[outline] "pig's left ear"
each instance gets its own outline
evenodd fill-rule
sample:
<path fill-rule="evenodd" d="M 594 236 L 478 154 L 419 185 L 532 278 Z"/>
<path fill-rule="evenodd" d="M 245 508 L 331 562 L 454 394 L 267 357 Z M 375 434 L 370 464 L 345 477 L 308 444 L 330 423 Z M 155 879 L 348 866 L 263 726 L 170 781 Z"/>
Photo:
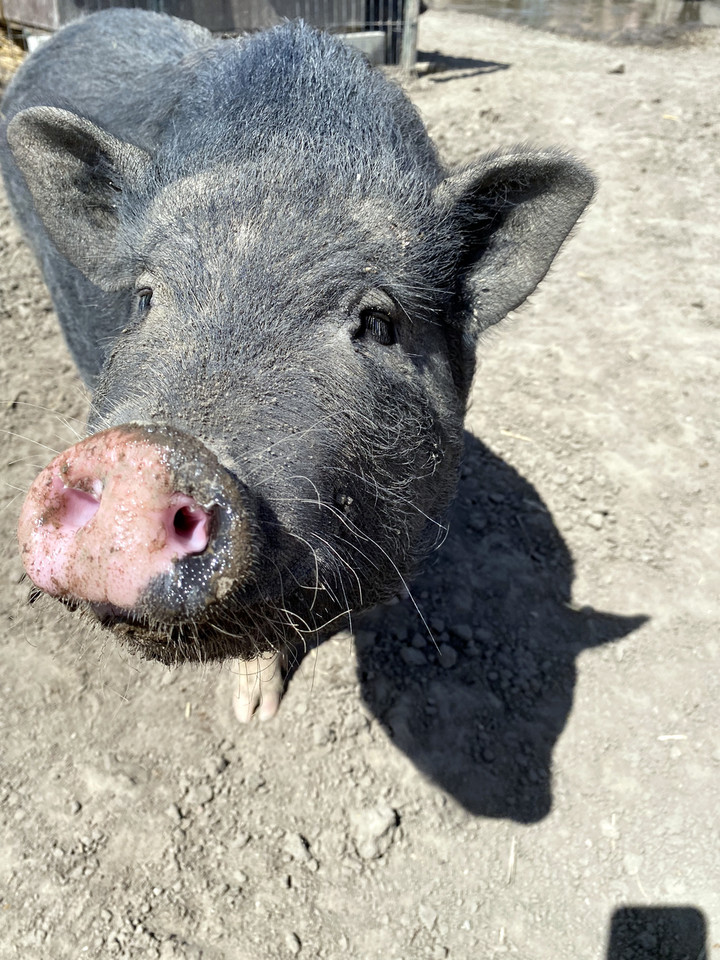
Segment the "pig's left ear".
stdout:
<path fill-rule="evenodd" d="M 519 150 L 503 154 L 495 154 L 450 174 L 436 189 L 436 203 L 460 238 L 461 248 L 459 267 L 460 298 L 459 311 L 467 332 L 473 339 L 483 330 L 499 321 L 528 297 L 545 275 L 558 250 L 594 193 L 595 179 L 581 163 L 557 151 L 535 152 Z"/>
<path fill-rule="evenodd" d="M 46 107 L 33 107 L 20 112 L 8 123 L 7 138 L 17 164 L 29 188 L 36 210 L 53 242 L 60 252 L 90 280 L 105 290 L 121 289 L 133 281 L 133 264 L 123 239 L 122 225 L 147 174 L 150 163 L 150 156 L 138 147 L 117 139 L 88 120 L 68 111 Z"/>

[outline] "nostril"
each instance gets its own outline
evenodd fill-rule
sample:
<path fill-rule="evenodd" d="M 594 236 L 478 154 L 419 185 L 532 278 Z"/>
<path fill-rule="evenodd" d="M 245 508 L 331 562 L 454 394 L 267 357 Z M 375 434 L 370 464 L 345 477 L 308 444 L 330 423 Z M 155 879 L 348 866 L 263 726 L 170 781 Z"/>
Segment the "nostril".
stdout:
<path fill-rule="evenodd" d="M 62 502 L 63 506 L 62 521 L 65 527 L 77 530 L 85 526 L 95 515 L 100 505 L 99 499 L 92 494 L 76 488 L 67 487 L 62 490 Z"/>
<path fill-rule="evenodd" d="M 171 537 L 175 546 L 185 554 L 195 554 L 203 552 L 207 546 L 209 541 L 211 513 L 192 501 L 184 504 L 176 510 L 172 519 L 172 530 Z"/>

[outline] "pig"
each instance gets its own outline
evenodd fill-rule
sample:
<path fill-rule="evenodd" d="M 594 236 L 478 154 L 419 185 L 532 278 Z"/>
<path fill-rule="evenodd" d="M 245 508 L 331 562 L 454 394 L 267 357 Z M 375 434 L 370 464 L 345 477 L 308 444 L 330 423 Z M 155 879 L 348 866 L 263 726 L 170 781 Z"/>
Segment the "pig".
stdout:
<path fill-rule="evenodd" d="M 93 397 L 85 438 L 55 458 L 32 483 L 17 526 L 21 557 L 35 591 L 50 595 L 111 631 L 139 655 L 169 664 L 235 659 L 243 665 L 235 709 L 239 720 L 273 717 L 279 707 L 288 661 L 324 636 L 405 589 L 420 562 L 441 538 L 459 473 L 465 411 L 479 337 L 532 293 L 594 192 L 594 178 L 581 162 L 555 149 L 510 148 L 456 169 L 445 168 L 418 114 L 400 88 L 339 40 L 296 21 L 237 39 L 216 39 L 199 26 L 149 11 L 113 9 L 88 16 L 61 29 L 20 67 L 3 100 L 0 161 L 11 205 L 41 267 L 71 354 Z"/>

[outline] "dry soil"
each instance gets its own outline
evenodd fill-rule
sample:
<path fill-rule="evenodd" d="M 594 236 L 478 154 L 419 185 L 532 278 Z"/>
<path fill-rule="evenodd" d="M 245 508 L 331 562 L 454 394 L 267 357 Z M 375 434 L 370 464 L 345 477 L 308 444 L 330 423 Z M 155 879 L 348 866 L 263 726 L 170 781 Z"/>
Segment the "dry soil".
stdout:
<path fill-rule="evenodd" d="M 719 422 L 718 399 L 720 204 L 720 36 L 709 31 L 671 49 L 617 48 L 527 30 L 475 16 L 434 10 L 421 18 L 420 48 L 433 59 L 430 71 L 407 85 L 448 162 L 461 163 L 487 150 L 521 141 L 563 145 L 586 160 L 600 177 L 599 195 L 533 300 L 485 339 L 468 422 L 468 451 L 450 536 L 413 588 L 433 639 L 406 602 L 375 613 L 351 637 L 338 636 L 310 655 L 292 681 L 277 720 L 240 729 L 231 718 L 232 670 L 166 669 L 131 659 L 50 603 L 29 608 L 13 535 L 20 499 L 36 470 L 81 430 L 86 404 L 36 268 L 0 197 L 0 286 L 3 539 L 0 604 L 0 957 L 255 960 L 295 957 L 359 960 L 465 960 L 507 954 L 531 960 L 691 960 L 720 959 L 720 647 Z"/>

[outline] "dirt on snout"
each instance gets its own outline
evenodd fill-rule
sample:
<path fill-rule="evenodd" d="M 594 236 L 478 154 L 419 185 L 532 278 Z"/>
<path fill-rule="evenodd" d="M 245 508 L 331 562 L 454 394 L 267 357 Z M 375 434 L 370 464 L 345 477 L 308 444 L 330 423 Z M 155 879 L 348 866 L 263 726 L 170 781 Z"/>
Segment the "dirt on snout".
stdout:
<path fill-rule="evenodd" d="M 81 434 L 86 404 L 38 273 L 0 197 L 0 403 L 3 476 L 0 668 L 0 958 L 270 960 L 293 957 L 333 960 L 477 960 L 505 955 L 531 960 L 714 960 L 720 959 L 720 535 L 718 530 L 720 293 L 720 36 L 708 30 L 671 49 L 613 48 L 437 10 L 421 17 L 420 45 L 432 67 L 407 86 L 449 164 L 518 142 L 561 145 L 585 159 L 600 177 L 599 195 L 532 301 L 485 339 L 468 422 L 467 459 L 449 536 L 413 588 L 413 599 L 378 612 L 306 657 L 275 721 L 239 728 L 231 716 L 232 669 L 168 669 L 131 658 L 50 601 L 27 607 L 14 531 L 22 498 L 36 471 Z"/>

